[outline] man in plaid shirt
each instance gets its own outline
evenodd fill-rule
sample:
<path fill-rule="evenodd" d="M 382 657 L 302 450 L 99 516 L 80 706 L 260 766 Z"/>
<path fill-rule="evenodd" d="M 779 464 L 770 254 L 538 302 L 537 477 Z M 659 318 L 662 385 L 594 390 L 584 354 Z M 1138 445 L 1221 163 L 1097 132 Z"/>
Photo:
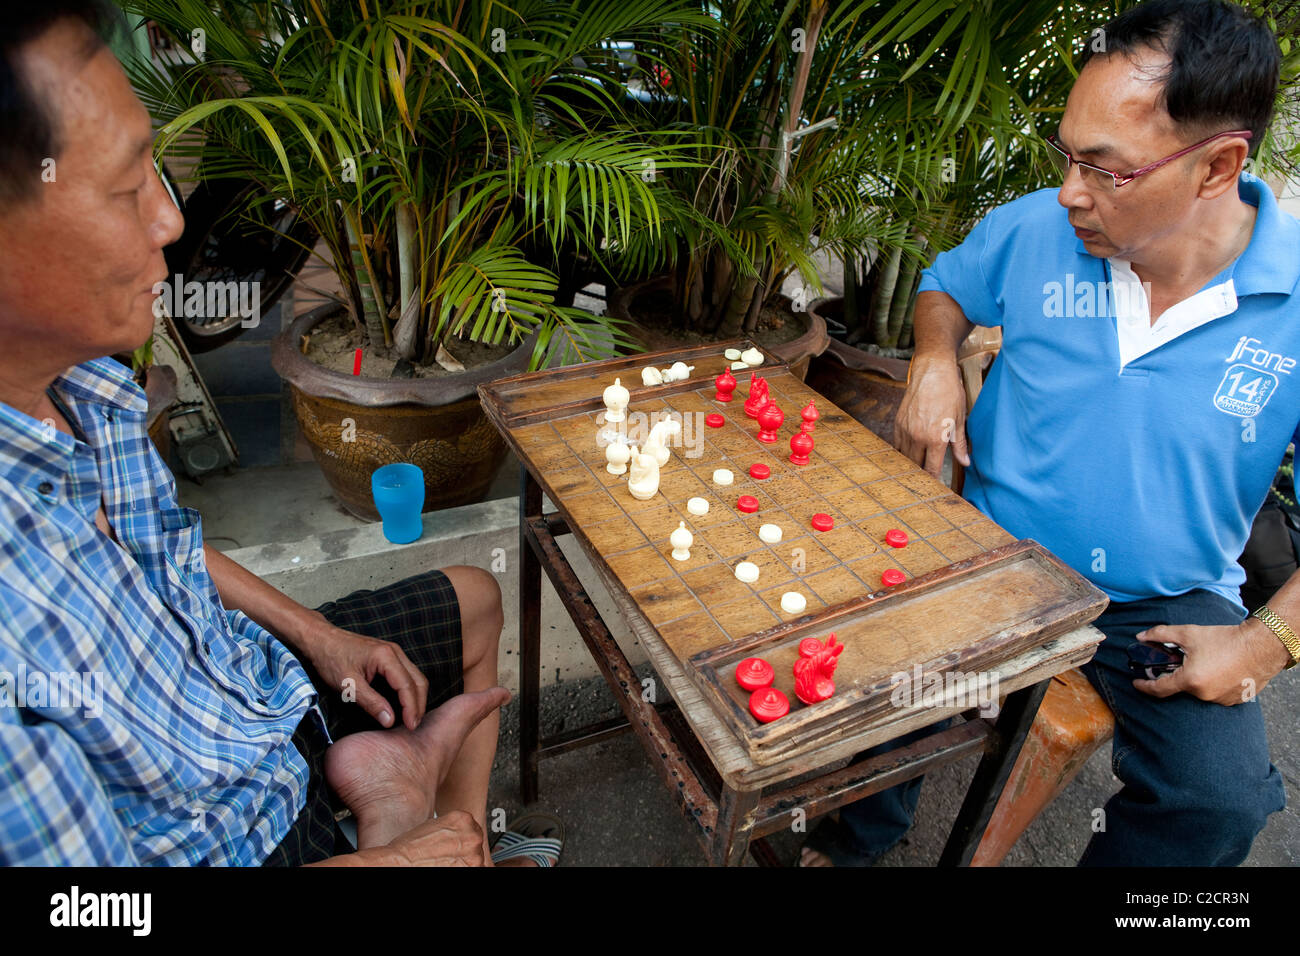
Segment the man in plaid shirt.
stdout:
<path fill-rule="evenodd" d="M 468 566 L 430 572 L 377 592 L 359 592 L 314 611 L 298 605 L 203 542 L 199 515 L 177 503 L 174 480 L 146 438 L 144 394 L 108 355 L 134 350 L 152 334 L 153 285 L 167 276 L 162 249 L 180 235 L 183 223 L 151 164 L 151 122 L 114 57 L 95 32 L 102 13 L 92 0 L 53 0 L 9 9 L 0 48 L 0 452 L 0 864 L 479 864 L 487 862 L 483 820 L 503 689 L 496 687 L 497 642 L 502 624 L 500 592 L 491 574 Z M 335 840 L 333 796 L 357 816 L 359 851 Z"/>

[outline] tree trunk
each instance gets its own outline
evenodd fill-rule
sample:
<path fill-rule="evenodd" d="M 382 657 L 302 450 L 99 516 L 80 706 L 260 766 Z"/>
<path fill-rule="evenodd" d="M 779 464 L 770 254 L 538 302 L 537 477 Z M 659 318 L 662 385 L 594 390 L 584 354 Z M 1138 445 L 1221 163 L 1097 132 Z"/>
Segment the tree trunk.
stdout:
<path fill-rule="evenodd" d="M 741 276 L 734 285 L 718 328 L 715 334 L 717 338 L 725 340 L 738 337 L 741 333 L 746 318 L 759 283 L 757 276 Z"/>
<path fill-rule="evenodd" d="M 909 255 L 901 267 L 890 306 L 888 320 L 888 333 L 890 341 L 897 347 L 906 347 L 902 340 L 902 330 L 905 318 L 908 312 L 911 295 L 920 266 L 919 258 Z"/>
<path fill-rule="evenodd" d="M 855 255 L 847 255 L 844 261 L 844 268 L 842 321 L 846 329 L 846 341 L 856 336 L 860 322 L 860 317 L 858 313 L 860 260 Z"/>
<path fill-rule="evenodd" d="M 894 343 L 889 336 L 889 316 L 894 293 L 897 283 L 902 251 L 901 245 L 891 250 L 886 258 L 877 257 L 876 266 L 878 273 L 872 299 L 870 317 L 871 328 L 875 344 L 882 347 L 892 347 Z"/>

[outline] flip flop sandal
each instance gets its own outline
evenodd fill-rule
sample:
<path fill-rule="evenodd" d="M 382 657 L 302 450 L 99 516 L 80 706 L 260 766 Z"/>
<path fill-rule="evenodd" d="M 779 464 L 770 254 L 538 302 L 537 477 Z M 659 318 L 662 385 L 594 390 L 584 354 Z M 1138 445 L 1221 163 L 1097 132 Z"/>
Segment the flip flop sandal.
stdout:
<path fill-rule="evenodd" d="M 874 865 L 883 854 L 862 854 L 853 849 L 852 835 L 839 820 L 827 815 L 820 820 L 809 835 L 804 846 L 827 856 L 834 867 L 868 867 Z M 801 857 L 794 865 L 802 866 Z"/>
<path fill-rule="evenodd" d="M 507 831 L 500 836 L 493 846 L 491 854 L 494 865 L 510 859 L 525 858 L 533 861 L 540 867 L 552 867 L 557 865 L 561 856 L 564 838 L 564 827 L 561 821 L 553 815 L 542 811 L 532 811 L 517 818 L 507 826 Z"/>

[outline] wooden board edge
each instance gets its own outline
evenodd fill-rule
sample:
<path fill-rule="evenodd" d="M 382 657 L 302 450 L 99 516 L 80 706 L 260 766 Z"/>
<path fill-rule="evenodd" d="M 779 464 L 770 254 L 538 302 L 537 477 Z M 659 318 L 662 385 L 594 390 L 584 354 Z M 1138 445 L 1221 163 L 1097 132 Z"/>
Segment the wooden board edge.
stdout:
<path fill-rule="evenodd" d="M 754 760 L 779 737 L 782 747 L 786 740 L 801 740 L 820 731 L 843 711 L 858 708 L 864 718 L 879 713 L 883 706 L 862 703 L 892 688 L 892 682 L 877 683 L 798 710 L 779 721 L 762 725 L 725 689 L 722 668 L 757 649 L 747 638 L 744 649 L 729 645 L 693 656 L 685 669 L 703 695 L 735 733 Z M 1038 615 L 994 635 L 977 652 L 966 656 L 950 653 L 920 663 L 924 672 L 943 674 L 958 668 L 984 670 L 990 662 L 1007 659 L 1094 621 L 1108 605 L 1106 595 L 1036 543 L 1027 539 L 1015 545 L 1031 544 L 1029 548 L 1005 546 L 1006 552 L 994 561 L 975 562 L 974 571 L 997 561 L 1037 560 L 1055 568 L 1057 573 L 1075 593 L 1052 609 L 1050 616 Z M 769 644 L 791 641 L 798 628 L 774 627 L 767 632 Z M 863 610 L 869 602 L 853 601 L 851 610 Z M 1019 633 L 1022 629 L 1037 627 L 1030 633 Z M 825 621 L 813 621 L 820 630 Z M 917 597 L 929 588 L 912 592 Z"/>
<path fill-rule="evenodd" d="M 524 412 L 508 413 L 505 409 L 504 387 L 543 381 L 565 381 L 583 379 L 621 370 L 628 359 L 636 359 L 631 368 L 639 369 L 648 365 L 658 365 L 660 359 L 685 360 L 700 355 L 711 355 L 727 348 L 755 346 L 764 356 L 764 364 L 750 370 L 762 373 L 770 371 L 791 374 L 788 364 L 763 347 L 742 339 L 724 343 L 695 346 L 685 349 L 672 349 L 554 369 L 523 373 L 494 380 L 477 386 L 481 403 L 491 402 L 500 412 L 494 419 L 506 427 L 518 427 L 553 418 L 559 418 L 603 408 L 602 395 L 598 394 L 587 400 L 570 402 Z M 659 386 L 627 385 L 630 406 L 638 401 L 659 396 L 673 396 L 708 386 L 711 382 L 696 378 Z"/>

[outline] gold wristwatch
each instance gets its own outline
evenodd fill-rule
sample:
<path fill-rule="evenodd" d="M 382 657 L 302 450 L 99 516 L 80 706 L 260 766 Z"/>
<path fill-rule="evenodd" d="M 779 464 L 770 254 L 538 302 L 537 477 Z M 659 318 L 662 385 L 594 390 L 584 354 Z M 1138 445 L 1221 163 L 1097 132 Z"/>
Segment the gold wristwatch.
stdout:
<path fill-rule="evenodd" d="M 1300 639 L 1292 629 L 1274 612 L 1266 605 L 1262 605 L 1251 614 L 1264 623 L 1278 638 L 1285 646 L 1291 659 L 1284 669 L 1289 669 L 1300 662 Z"/>

